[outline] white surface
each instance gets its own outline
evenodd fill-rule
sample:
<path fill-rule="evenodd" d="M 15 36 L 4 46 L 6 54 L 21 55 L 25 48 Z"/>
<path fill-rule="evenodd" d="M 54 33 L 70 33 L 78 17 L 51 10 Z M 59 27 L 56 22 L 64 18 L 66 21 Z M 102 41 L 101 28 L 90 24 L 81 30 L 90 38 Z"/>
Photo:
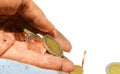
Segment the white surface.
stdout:
<path fill-rule="evenodd" d="M 120 1 L 118 0 L 34 0 L 39 6 L 43 11 L 49 20 L 55 25 L 57 29 L 67 37 L 72 44 L 73 47 L 71 53 L 64 54 L 76 64 L 81 64 L 82 57 L 84 49 L 85 50 L 87 50 L 87 53 L 85 61 L 84 70 L 84 74 L 105 74 L 105 70 L 106 66 L 107 65 L 112 62 L 120 62 Z"/>

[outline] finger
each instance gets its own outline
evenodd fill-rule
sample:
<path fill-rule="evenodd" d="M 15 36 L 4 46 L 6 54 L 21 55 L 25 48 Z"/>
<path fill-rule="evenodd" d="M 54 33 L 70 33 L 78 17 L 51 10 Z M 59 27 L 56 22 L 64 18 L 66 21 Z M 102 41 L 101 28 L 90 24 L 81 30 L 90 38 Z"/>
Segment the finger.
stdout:
<path fill-rule="evenodd" d="M 5 53 L 3 53 L 5 54 L 0 57 L 10 59 L 25 63 L 37 66 L 37 67 L 49 69 L 58 70 L 66 72 L 69 72 L 73 70 L 73 66 L 74 67 L 72 62 L 64 58 L 56 57 L 48 54 L 42 55 L 34 52 L 27 49 L 27 47 L 26 47 L 24 42 L 15 42 L 15 44 Z"/>
<path fill-rule="evenodd" d="M 65 58 L 56 57 L 48 54 L 42 56 L 45 56 L 43 57 L 44 60 L 45 62 L 42 63 L 47 64 L 47 65 L 45 65 L 45 66 L 47 66 L 48 68 L 50 67 L 53 66 L 52 68 L 54 69 L 54 67 L 56 67 L 56 70 L 64 71 L 64 72 L 69 72 L 72 71 L 74 69 L 74 66 L 73 63 L 69 60 Z M 44 57 L 46 57 L 44 58 Z M 46 61 L 46 60 L 48 60 Z M 40 58 L 41 59 L 41 58 Z M 54 60 L 54 61 L 53 60 Z M 44 65 L 43 65 L 44 66 Z"/>
<path fill-rule="evenodd" d="M 6 16 L 0 15 L 0 22 L 1 24 L 5 22 L 8 18 L 8 16 Z"/>
<path fill-rule="evenodd" d="M 16 13 L 17 11 L 17 10 L 21 4 L 22 2 L 22 0 L 0 0 L 0 15 L 12 15 Z"/>
<path fill-rule="evenodd" d="M 29 2 L 29 5 L 27 2 L 27 5 L 21 6 L 20 11 L 19 9 L 19 14 L 23 16 L 31 25 L 44 32 L 46 32 L 52 35 L 55 35 L 55 28 L 52 23 L 48 20 L 40 8 L 33 2 Z"/>
<path fill-rule="evenodd" d="M 32 4 L 28 4 L 29 6 L 23 11 L 18 12 L 33 26 L 42 31 L 45 33 L 48 32 L 46 33 L 50 34 L 55 37 L 55 38 L 58 42 L 59 44 L 60 42 L 61 47 L 62 45 L 63 50 L 69 52 L 71 49 L 71 45 L 69 41 L 59 32 L 58 32 L 51 22 L 48 20 L 40 8 L 33 2 L 30 3 Z"/>
<path fill-rule="evenodd" d="M 57 30 L 57 34 L 55 38 L 57 42 L 58 40 L 59 45 L 60 44 L 64 51 L 69 52 L 70 52 L 72 47 L 70 42 L 58 31 Z"/>

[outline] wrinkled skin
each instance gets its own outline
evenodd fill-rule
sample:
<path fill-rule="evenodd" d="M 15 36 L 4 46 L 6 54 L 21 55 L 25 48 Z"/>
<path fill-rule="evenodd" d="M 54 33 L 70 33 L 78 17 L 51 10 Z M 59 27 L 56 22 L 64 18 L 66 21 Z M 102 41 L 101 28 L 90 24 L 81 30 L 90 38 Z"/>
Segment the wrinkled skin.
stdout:
<path fill-rule="evenodd" d="M 42 35 L 46 34 L 46 33 L 51 35 L 59 42 L 62 47 L 64 51 L 69 52 L 71 49 L 71 45 L 67 39 L 59 32 L 56 29 L 53 25 L 45 16 L 39 7 L 31 0 L 0 0 L 0 52 L 2 49 L 6 49 L 6 51 L 0 55 L 1 59 L 2 58 L 13 60 L 24 63 L 29 64 L 42 68 L 51 69 L 68 72 L 72 71 L 74 66 L 72 62 L 66 58 L 64 57 L 62 58 L 54 56 L 51 55 L 46 53 L 44 54 L 40 54 L 33 50 L 29 50 L 27 46 L 26 47 L 25 39 L 25 35 L 20 27 L 19 17 L 23 17 L 28 23 L 41 31 Z M 41 47 L 40 49 L 42 49 Z"/>

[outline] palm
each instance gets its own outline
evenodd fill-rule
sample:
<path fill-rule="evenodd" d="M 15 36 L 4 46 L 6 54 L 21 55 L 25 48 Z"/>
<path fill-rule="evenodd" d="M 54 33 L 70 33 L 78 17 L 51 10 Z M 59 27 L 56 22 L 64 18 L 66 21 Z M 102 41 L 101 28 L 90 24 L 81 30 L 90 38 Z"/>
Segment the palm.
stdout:
<path fill-rule="evenodd" d="M 8 50 L 3 53 L 2 52 L 1 58 L 5 58 L 18 61 L 19 62 L 21 62 L 34 65 L 38 67 L 50 69 L 59 70 L 68 72 L 73 70 L 73 63 L 67 59 L 65 58 L 56 57 L 48 54 L 47 53 L 43 54 L 36 53 L 36 51 L 34 50 L 29 50 L 27 46 L 26 47 L 25 39 L 25 35 L 20 26 L 21 26 L 19 20 L 19 16 L 21 16 L 27 20 L 27 21 L 32 23 L 32 25 L 42 31 L 49 34 L 53 35 L 58 42 L 59 42 L 62 47 L 64 51 L 70 51 L 71 47 L 70 43 L 66 39 L 61 33 L 57 31 L 51 22 L 47 20 L 47 19 L 41 10 L 34 4 L 36 3 L 30 2 L 33 0 L 16 0 L 11 2 L 14 2 L 12 7 L 12 5 L 10 5 L 11 0 L 6 0 L 8 1 L 7 5 L 5 2 L 4 4 L 4 0 L 1 0 L 0 3 L 0 7 L 3 7 L 0 11 L 0 50 L 5 49 L 7 49 Z M 8 10 L 5 8 L 4 7 L 11 8 Z M 31 3 L 32 4 L 30 6 L 29 3 Z M 19 6 L 23 5 L 22 6 L 22 7 Z"/>

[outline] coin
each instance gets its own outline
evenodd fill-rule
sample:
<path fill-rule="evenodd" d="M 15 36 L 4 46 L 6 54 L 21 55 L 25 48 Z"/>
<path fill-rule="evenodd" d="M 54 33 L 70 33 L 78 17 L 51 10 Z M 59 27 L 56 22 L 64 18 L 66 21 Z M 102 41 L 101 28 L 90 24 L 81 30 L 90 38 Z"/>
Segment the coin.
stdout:
<path fill-rule="evenodd" d="M 63 51 L 61 47 L 57 41 L 51 36 L 49 35 L 45 35 L 44 37 L 43 35 L 42 41 L 43 39 L 43 44 L 45 48 L 48 53 L 54 55 L 55 56 L 62 57 L 63 53 Z M 38 39 L 36 40 L 41 40 L 39 36 L 36 34 L 39 32 L 36 28 L 32 28 L 32 26 L 28 25 L 28 24 L 25 20 L 21 19 L 21 25 L 22 23 L 21 27 L 26 34 L 26 42 L 29 43 L 29 41 L 34 39 L 34 40 Z"/>
<path fill-rule="evenodd" d="M 107 74 L 120 74 L 120 63 L 118 62 L 115 62 L 108 64 L 106 68 L 106 70 Z"/>
<path fill-rule="evenodd" d="M 43 42 L 48 52 L 49 53 L 56 56 L 61 57 L 62 57 L 63 53 L 63 51 L 61 47 L 57 41 L 51 36 L 50 35 L 47 35 L 43 36 Z"/>
<path fill-rule="evenodd" d="M 83 74 L 83 67 L 78 65 L 75 65 L 74 67 L 74 71 L 70 72 L 70 74 Z"/>

